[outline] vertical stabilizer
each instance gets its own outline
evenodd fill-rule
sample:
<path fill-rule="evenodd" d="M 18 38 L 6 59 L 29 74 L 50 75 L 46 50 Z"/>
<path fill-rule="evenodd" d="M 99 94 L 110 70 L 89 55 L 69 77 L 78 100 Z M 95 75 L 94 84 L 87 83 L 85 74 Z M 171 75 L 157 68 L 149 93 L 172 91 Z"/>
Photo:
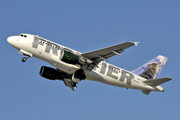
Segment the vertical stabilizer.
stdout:
<path fill-rule="evenodd" d="M 145 64 L 142 66 L 133 71 L 132 72 L 138 75 L 147 79 L 156 79 L 159 75 L 163 68 L 168 58 L 161 55 L 158 56 Z"/>

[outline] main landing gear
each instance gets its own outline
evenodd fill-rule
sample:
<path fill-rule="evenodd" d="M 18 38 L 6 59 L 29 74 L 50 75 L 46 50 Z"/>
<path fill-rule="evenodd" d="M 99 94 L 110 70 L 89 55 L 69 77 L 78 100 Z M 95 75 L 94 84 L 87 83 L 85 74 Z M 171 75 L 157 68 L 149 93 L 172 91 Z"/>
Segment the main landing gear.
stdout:
<path fill-rule="evenodd" d="M 30 57 L 32 56 L 28 56 L 23 58 L 22 57 L 22 62 L 24 62 Z"/>

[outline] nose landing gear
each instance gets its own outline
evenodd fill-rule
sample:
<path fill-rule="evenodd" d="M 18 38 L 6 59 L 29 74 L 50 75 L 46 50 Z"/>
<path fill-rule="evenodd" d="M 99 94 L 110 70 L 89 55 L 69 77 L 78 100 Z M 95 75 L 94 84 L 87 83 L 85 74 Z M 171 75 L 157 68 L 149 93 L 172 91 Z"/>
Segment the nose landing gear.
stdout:
<path fill-rule="evenodd" d="M 27 57 L 22 58 L 22 62 L 24 62 L 30 57 L 32 57 L 32 53 L 30 53 L 24 50 L 20 49 L 19 53 L 26 56 Z"/>
<path fill-rule="evenodd" d="M 22 57 L 22 62 L 26 62 L 26 60 L 30 57 L 32 56 L 28 56 L 23 58 Z"/>

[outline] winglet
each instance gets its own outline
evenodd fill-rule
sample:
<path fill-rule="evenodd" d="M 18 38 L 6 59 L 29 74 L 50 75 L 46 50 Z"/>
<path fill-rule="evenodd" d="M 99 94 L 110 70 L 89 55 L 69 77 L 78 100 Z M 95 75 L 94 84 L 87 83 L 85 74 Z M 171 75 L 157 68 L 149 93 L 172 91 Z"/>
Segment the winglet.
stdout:
<path fill-rule="evenodd" d="M 134 42 L 134 45 L 137 46 L 139 42 Z"/>

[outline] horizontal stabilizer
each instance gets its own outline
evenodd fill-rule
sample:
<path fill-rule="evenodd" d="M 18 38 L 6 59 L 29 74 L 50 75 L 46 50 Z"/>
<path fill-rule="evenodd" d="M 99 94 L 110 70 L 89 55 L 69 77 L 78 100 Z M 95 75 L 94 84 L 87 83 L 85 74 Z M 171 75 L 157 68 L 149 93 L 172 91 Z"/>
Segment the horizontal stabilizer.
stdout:
<path fill-rule="evenodd" d="M 153 79 L 145 81 L 143 82 L 145 83 L 152 86 L 157 86 L 169 81 L 173 79 L 172 78 L 166 77 L 163 78 Z"/>

